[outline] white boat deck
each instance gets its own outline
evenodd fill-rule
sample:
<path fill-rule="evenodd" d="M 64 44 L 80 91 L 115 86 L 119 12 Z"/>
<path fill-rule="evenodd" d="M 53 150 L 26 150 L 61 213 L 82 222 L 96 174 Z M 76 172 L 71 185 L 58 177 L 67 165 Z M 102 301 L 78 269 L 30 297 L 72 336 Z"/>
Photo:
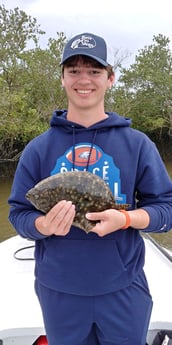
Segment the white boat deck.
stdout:
<path fill-rule="evenodd" d="M 23 344 L 26 344 L 26 336 L 30 337 L 30 341 L 36 339 L 40 334 L 44 334 L 44 330 L 42 316 L 38 301 L 34 291 L 34 260 L 18 260 L 14 259 L 14 252 L 21 248 L 34 245 L 34 242 L 23 239 L 18 236 L 14 237 L 5 241 L 0 244 L 0 275 L 2 278 L 0 284 L 0 339 L 4 339 L 8 338 L 11 339 L 17 337 L 18 335 L 23 336 Z M 17 257 L 29 258 L 29 259 L 33 258 L 33 248 L 18 253 Z M 4 344 L 13 344 L 9 339 L 9 342 L 4 342 Z M 28 342 L 28 344 L 32 344 L 32 342 Z"/>
<path fill-rule="evenodd" d="M 33 246 L 34 242 L 23 239 L 18 236 L 14 237 L 1 243 L 0 244 L 0 274 L 1 278 L 0 287 L 0 339 L 4 340 L 3 344 L 6 345 L 14 344 L 18 345 L 22 344 L 31 345 L 38 336 L 45 333 L 44 330 L 42 316 L 38 301 L 34 291 L 34 260 L 15 260 L 14 253 L 21 248 Z M 145 239 L 146 249 L 146 258 L 145 269 L 154 303 L 153 310 L 150 323 L 148 341 L 150 345 L 157 329 L 172 329 L 172 264 L 149 239 Z M 17 257 L 22 259 L 33 259 L 33 247 L 16 253 Z"/>
<path fill-rule="evenodd" d="M 167 329 L 172 330 L 172 261 L 171 261 L 161 253 L 159 249 L 149 240 L 145 240 L 146 246 L 146 251 L 145 270 L 147 278 L 149 283 L 150 291 L 152 295 L 154 304 L 153 303 L 153 308 L 149 328 L 149 342 L 151 345 L 152 337 L 151 333 L 155 333 L 156 330 L 163 329 Z M 172 258 L 172 253 L 167 252 Z"/>

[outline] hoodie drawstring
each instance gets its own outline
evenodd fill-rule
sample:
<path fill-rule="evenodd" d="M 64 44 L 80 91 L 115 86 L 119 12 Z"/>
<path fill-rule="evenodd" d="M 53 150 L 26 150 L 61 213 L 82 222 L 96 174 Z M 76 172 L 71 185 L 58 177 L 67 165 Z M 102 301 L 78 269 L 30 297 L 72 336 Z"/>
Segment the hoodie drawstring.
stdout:
<path fill-rule="evenodd" d="M 87 161 L 86 166 L 86 171 L 88 171 L 90 161 L 92 152 L 96 138 L 97 134 L 97 129 L 94 130 L 96 131 L 94 131 L 91 143 L 91 146 L 89 152 Z M 75 127 L 74 125 L 72 126 L 73 130 L 73 141 L 72 154 L 73 168 L 73 172 L 75 169 L 75 144 L 76 146 L 75 137 Z"/>
<path fill-rule="evenodd" d="M 75 166 L 75 126 L 72 126 L 73 131 L 72 134 L 73 139 L 72 154 L 72 158 L 73 170 L 74 172 Z"/>
<path fill-rule="evenodd" d="M 97 134 L 97 128 L 94 132 L 91 143 L 91 145 L 89 153 L 86 167 L 86 171 L 88 171 L 90 160 L 91 159 L 91 155 L 93 148 L 96 138 Z"/>

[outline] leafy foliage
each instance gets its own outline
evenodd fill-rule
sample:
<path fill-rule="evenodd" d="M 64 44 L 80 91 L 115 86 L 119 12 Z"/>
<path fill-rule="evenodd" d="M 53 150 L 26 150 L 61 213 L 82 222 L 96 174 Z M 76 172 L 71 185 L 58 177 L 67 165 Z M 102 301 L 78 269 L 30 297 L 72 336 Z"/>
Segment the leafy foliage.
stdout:
<path fill-rule="evenodd" d="M 60 61 L 63 48 L 66 42 L 66 37 L 63 32 L 57 32 L 57 36 L 48 40 L 47 48 L 43 49 L 39 46 L 39 39 L 45 32 L 41 30 L 36 19 L 29 16 L 17 7 L 12 10 L 6 10 L 3 4 L 0 8 L 0 91 L 1 95 L 0 102 L 0 157 L 11 158 L 20 152 L 28 141 L 48 128 L 51 112 L 55 109 L 63 109 L 67 107 L 67 100 L 64 92 L 61 86 L 61 74 Z M 115 70 L 120 68 L 120 76 L 118 84 L 106 93 L 105 106 L 106 110 L 115 111 L 127 117 L 132 117 L 132 122 L 134 127 L 145 132 L 149 135 L 156 139 L 158 144 L 166 140 L 168 134 L 169 139 L 172 135 L 172 55 L 169 47 L 170 39 L 160 34 L 157 36 L 153 36 L 153 41 L 151 45 L 145 47 L 139 51 L 135 58 L 135 63 L 131 65 L 128 69 L 122 67 L 122 63 L 125 59 L 127 54 L 119 56 L 119 50 L 114 51 L 115 64 L 114 66 Z"/>
<path fill-rule="evenodd" d="M 24 12 L 16 8 L 13 10 L 7 11 L 4 6 L 0 6 L 0 90 L 1 94 L 0 105 L 0 156 L 8 158 L 14 156 L 18 150 L 22 150 L 26 143 L 48 127 L 50 114 L 53 108 L 60 107 L 65 103 L 65 96 L 61 87 L 60 76 L 60 56 L 66 39 L 63 33 L 57 33 L 57 39 L 49 39 L 48 48 L 43 51 L 39 46 L 39 36 L 45 33 L 40 29 L 35 18 L 33 19 Z M 27 48 L 32 43 L 32 49 Z"/>
<path fill-rule="evenodd" d="M 129 70 L 123 69 L 121 74 L 120 81 L 122 84 L 122 89 L 126 91 L 127 89 L 127 97 L 130 101 L 130 113 L 132 113 L 133 123 L 134 127 L 135 127 L 149 133 L 153 132 L 158 130 L 160 134 L 164 130 L 170 134 L 172 131 L 172 112 L 171 114 L 172 106 L 172 55 L 169 46 L 170 40 L 162 35 L 161 34 L 153 37 L 153 44 L 139 51 L 139 55 L 136 56 L 134 64 L 130 66 Z"/>

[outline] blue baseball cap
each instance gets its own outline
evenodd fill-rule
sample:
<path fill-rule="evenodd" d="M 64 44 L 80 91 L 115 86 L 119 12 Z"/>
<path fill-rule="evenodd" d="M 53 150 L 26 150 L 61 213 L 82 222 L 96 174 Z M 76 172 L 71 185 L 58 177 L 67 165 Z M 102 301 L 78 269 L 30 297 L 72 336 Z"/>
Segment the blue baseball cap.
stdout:
<path fill-rule="evenodd" d="M 61 64 L 65 64 L 66 60 L 77 55 L 82 55 L 87 56 L 97 61 L 101 64 L 106 67 L 109 65 L 114 66 L 114 53 L 112 49 L 106 42 L 102 37 L 95 35 L 91 33 L 83 33 L 75 36 L 68 41 L 64 49 Z"/>

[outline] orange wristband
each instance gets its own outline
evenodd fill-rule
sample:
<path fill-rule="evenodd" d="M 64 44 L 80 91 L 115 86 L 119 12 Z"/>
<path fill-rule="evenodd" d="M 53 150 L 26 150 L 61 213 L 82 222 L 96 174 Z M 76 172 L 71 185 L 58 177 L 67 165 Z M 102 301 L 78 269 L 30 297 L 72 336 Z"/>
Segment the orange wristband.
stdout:
<path fill-rule="evenodd" d="M 126 222 L 125 226 L 120 229 L 127 229 L 131 224 L 131 219 L 127 211 L 122 209 L 120 210 L 119 211 L 124 214 L 126 218 Z"/>

